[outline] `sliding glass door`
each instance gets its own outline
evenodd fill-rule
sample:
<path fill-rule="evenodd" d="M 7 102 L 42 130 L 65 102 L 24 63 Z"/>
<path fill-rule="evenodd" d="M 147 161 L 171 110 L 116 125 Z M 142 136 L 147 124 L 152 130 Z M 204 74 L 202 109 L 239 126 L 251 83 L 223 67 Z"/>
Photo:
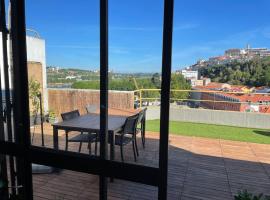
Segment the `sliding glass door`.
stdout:
<path fill-rule="evenodd" d="M 25 1 L 21 0 L 10 0 L 10 25 L 9 29 L 6 27 L 7 21 L 5 20 L 6 10 L 5 0 L 1 0 L 1 14 L 2 64 L 1 77 L 2 89 L 4 95 L 0 96 L 2 100 L 0 108 L 0 113 L 4 113 L 0 125 L 0 146 L 1 162 L 0 181 L 9 180 L 7 185 L 3 184 L 0 195 L 2 199 L 8 199 L 9 194 L 19 195 L 28 200 L 33 199 L 33 188 L 32 163 L 40 165 L 52 167 L 54 173 L 59 173 L 60 169 L 70 170 L 77 173 L 92 174 L 99 176 L 99 187 L 99 199 L 105 200 L 108 196 L 108 186 L 114 179 L 118 179 L 144 184 L 158 188 L 158 199 L 163 200 L 167 198 L 168 151 L 169 108 L 170 84 L 171 71 L 173 12 L 174 0 L 164 0 L 163 48 L 162 55 L 161 114 L 159 152 L 159 163 L 158 167 L 145 166 L 113 160 L 108 158 L 108 140 L 109 136 L 108 129 L 108 74 L 109 56 L 108 36 L 109 32 L 108 25 L 109 21 L 108 16 L 108 0 L 100 0 L 100 112 L 100 152 L 99 156 L 66 151 L 62 149 L 39 146 L 33 146 L 31 143 L 31 137 L 29 107 L 29 84 L 27 68 L 27 53 L 25 9 Z M 113 1 L 109 3 L 117 3 Z"/>

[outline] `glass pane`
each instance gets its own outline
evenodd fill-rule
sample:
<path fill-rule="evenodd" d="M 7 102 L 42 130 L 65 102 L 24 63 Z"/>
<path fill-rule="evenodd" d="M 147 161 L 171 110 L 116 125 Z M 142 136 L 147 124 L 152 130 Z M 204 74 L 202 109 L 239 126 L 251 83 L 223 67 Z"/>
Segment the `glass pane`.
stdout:
<path fill-rule="evenodd" d="M 3 117 L 1 117 L 0 127 L 1 131 L 0 140 L 3 140 L 12 142 L 14 137 L 13 133 L 12 132 L 12 120 L 13 116 L 12 111 L 12 98 L 11 94 L 12 90 L 11 83 L 12 79 L 10 71 L 9 49 L 10 42 L 8 33 L 2 33 L 1 31 L 0 36 L 0 69 L 1 75 L 0 79 L 1 87 L 0 99 L 1 103 L 0 108 L 1 115 L 3 115 Z M 7 5 L 2 11 L 1 15 L 5 15 L 5 11 L 7 14 Z M 7 29 L 7 27 L 2 27 L 3 29 Z M 5 21 L 4 24 L 7 24 L 7 21 Z M 2 16 L 1 17 L 3 20 Z"/>
<path fill-rule="evenodd" d="M 153 114 L 155 119 L 159 119 L 159 112 L 152 112 L 151 106 L 158 110 L 160 105 L 161 72 L 163 16 L 163 2 L 159 1 L 154 4 L 150 2 L 134 1 L 131 0 L 114 3 L 110 1 L 109 10 L 109 69 L 109 114 L 126 117 L 130 121 L 123 124 L 124 129 L 116 134 L 115 160 L 122 161 L 142 165 L 158 167 L 159 151 L 159 130 L 150 130 L 148 124 L 149 117 Z M 121 156 L 121 151 L 119 146 L 121 143 L 120 134 L 124 135 L 123 140 L 127 140 L 127 144 L 123 146 L 123 159 Z M 132 116 L 140 113 L 143 115 L 137 124 L 132 124 Z M 132 130 L 132 125 L 136 126 L 136 134 Z M 142 114 L 142 109 L 146 109 L 146 113 Z M 136 142 L 133 148 L 132 140 Z M 145 117 L 146 115 L 146 122 L 143 127 Z"/>
<path fill-rule="evenodd" d="M 198 1 L 175 1 L 174 40 L 173 69 L 172 80 L 180 80 L 178 84 L 172 84 L 172 89 L 180 89 L 184 91 L 171 91 L 170 124 L 169 177 L 169 183 L 178 177 L 181 188 L 181 199 L 212 198 L 228 199 L 239 191 L 247 190 L 254 195 L 261 193 L 270 194 L 265 188 L 264 182 L 258 181 L 264 185 L 258 187 L 256 179 L 260 177 L 265 177 L 264 167 L 269 165 L 263 154 L 269 147 L 269 128 L 266 122 L 270 119 L 270 115 L 267 113 L 269 97 L 269 93 L 265 93 L 269 86 L 255 74 L 264 74 L 269 58 L 267 54 L 269 48 L 263 49 L 268 39 L 259 30 L 254 32 L 264 21 L 254 21 L 254 15 L 243 13 L 251 7 L 259 13 L 258 18 L 262 17 L 267 9 L 266 2 L 259 4 L 254 2 L 234 1 L 219 1 L 214 4 L 212 0 Z M 225 11 L 230 7 L 230 15 Z M 240 16 L 237 20 L 233 20 L 236 16 Z M 249 177 L 247 181 L 244 177 Z"/>
<path fill-rule="evenodd" d="M 99 81 L 99 1 L 95 1 L 79 3 L 75 1 L 66 2 L 64 1 L 55 1 L 38 2 L 26 1 L 27 51 L 29 91 L 30 120 L 32 144 L 39 146 L 53 147 L 53 133 L 52 124 L 62 121 L 61 113 L 77 110 L 81 116 L 86 114 L 86 106 L 90 104 L 95 104 L 99 108 L 99 92 L 95 91 L 79 90 L 77 85 L 84 84 L 88 81 Z M 83 141 L 82 152 L 88 154 L 90 149 L 87 148 L 88 140 L 87 131 L 80 137 L 81 131 L 74 131 L 68 132 L 68 138 L 65 137 L 65 132 L 61 129 L 59 132 L 59 138 L 60 150 L 79 151 L 80 141 Z M 43 117 L 43 125 L 41 122 L 41 114 Z M 66 146 L 66 140 L 68 143 L 68 149 Z M 94 153 L 94 147 L 92 147 L 92 153 Z"/>

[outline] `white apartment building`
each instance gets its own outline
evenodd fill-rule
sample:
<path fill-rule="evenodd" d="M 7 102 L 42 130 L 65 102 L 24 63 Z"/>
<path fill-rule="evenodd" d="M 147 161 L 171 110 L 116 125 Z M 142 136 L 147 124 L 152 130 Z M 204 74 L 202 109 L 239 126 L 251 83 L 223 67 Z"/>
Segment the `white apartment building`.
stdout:
<path fill-rule="evenodd" d="M 181 70 L 180 73 L 187 79 L 193 79 L 197 80 L 198 78 L 198 71 L 183 70 Z"/>
<path fill-rule="evenodd" d="M 48 109 L 48 101 L 47 84 L 46 67 L 46 63 L 45 44 L 45 40 L 39 37 L 35 36 L 27 36 L 26 38 L 27 52 L 27 61 L 30 62 L 36 62 L 41 63 L 42 67 L 42 81 L 43 81 L 42 85 L 42 89 L 44 104 L 44 108 L 46 112 Z M 1 71 L 2 89 L 4 88 L 3 61 L 3 55 L 2 40 L 0 40 L 0 69 Z M 7 43 L 8 53 L 9 51 L 9 41 L 8 39 Z M 11 67 L 10 70 L 10 74 L 12 70 L 12 68 Z M 7 59 L 10 61 L 10 58 Z M 1 32 L 0 35 L 1 37 Z M 8 56 L 9 58 L 9 53 Z"/>

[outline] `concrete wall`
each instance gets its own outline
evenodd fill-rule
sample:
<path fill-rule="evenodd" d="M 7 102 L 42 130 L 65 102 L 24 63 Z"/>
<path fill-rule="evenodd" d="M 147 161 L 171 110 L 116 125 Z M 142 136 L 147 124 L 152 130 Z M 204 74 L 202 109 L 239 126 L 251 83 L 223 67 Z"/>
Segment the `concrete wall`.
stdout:
<path fill-rule="evenodd" d="M 42 89 L 43 91 L 44 107 L 46 111 L 48 108 L 48 103 L 47 98 L 48 100 L 47 93 L 47 84 L 46 67 L 46 63 L 45 44 L 45 40 L 39 38 L 28 36 L 26 37 L 27 49 L 27 59 L 28 63 L 35 62 L 41 63 L 42 67 Z M 2 40 L 0 40 L 0 67 L 1 71 L 2 89 L 4 89 L 5 88 L 3 80 L 3 59 L 2 44 Z M 9 51 L 9 40 L 7 45 L 8 49 L 8 53 Z M 10 70 L 10 74 L 12 70 L 12 68 L 11 67 Z M 0 32 L 0 36 L 1 38 L 1 34 Z"/>
<path fill-rule="evenodd" d="M 195 122 L 202 123 L 211 124 L 224 125 L 242 127 L 257 128 L 266 129 L 270 129 L 270 114 L 252 113 L 243 112 L 227 111 L 212 110 L 202 109 L 174 108 L 170 108 L 170 120 L 173 121 Z M 160 119 L 160 107 L 148 107 L 147 114 L 147 119 Z"/>
<path fill-rule="evenodd" d="M 77 109 L 79 109 L 81 114 L 86 112 L 85 107 L 87 105 L 99 105 L 100 101 L 100 94 L 99 90 L 74 89 L 48 89 L 48 97 L 49 109 L 55 112 L 59 116 L 61 113 Z M 134 109 L 134 92 L 120 91 L 109 91 L 109 108 L 114 108 L 126 110 Z"/>

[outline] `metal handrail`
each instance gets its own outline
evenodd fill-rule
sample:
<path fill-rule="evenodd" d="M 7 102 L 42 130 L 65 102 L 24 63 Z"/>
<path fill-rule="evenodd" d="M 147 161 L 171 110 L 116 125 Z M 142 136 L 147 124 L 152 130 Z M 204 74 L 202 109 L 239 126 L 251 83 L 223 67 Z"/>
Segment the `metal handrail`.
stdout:
<path fill-rule="evenodd" d="M 177 89 L 171 89 L 171 92 L 192 92 L 196 93 L 196 92 L 200 93 L 198 92 L 213 93 L 219 93 L 234 94 L 249 94 L 264 95 L 270 95 L 269 93 L 260 93 L 244 92 L 234 92 L 214 90 L 193 90 Z M 143 91 L 161 91 L 161 89 L 142 89 L 138 90 L 134 90 L 134 92 Z"/>

